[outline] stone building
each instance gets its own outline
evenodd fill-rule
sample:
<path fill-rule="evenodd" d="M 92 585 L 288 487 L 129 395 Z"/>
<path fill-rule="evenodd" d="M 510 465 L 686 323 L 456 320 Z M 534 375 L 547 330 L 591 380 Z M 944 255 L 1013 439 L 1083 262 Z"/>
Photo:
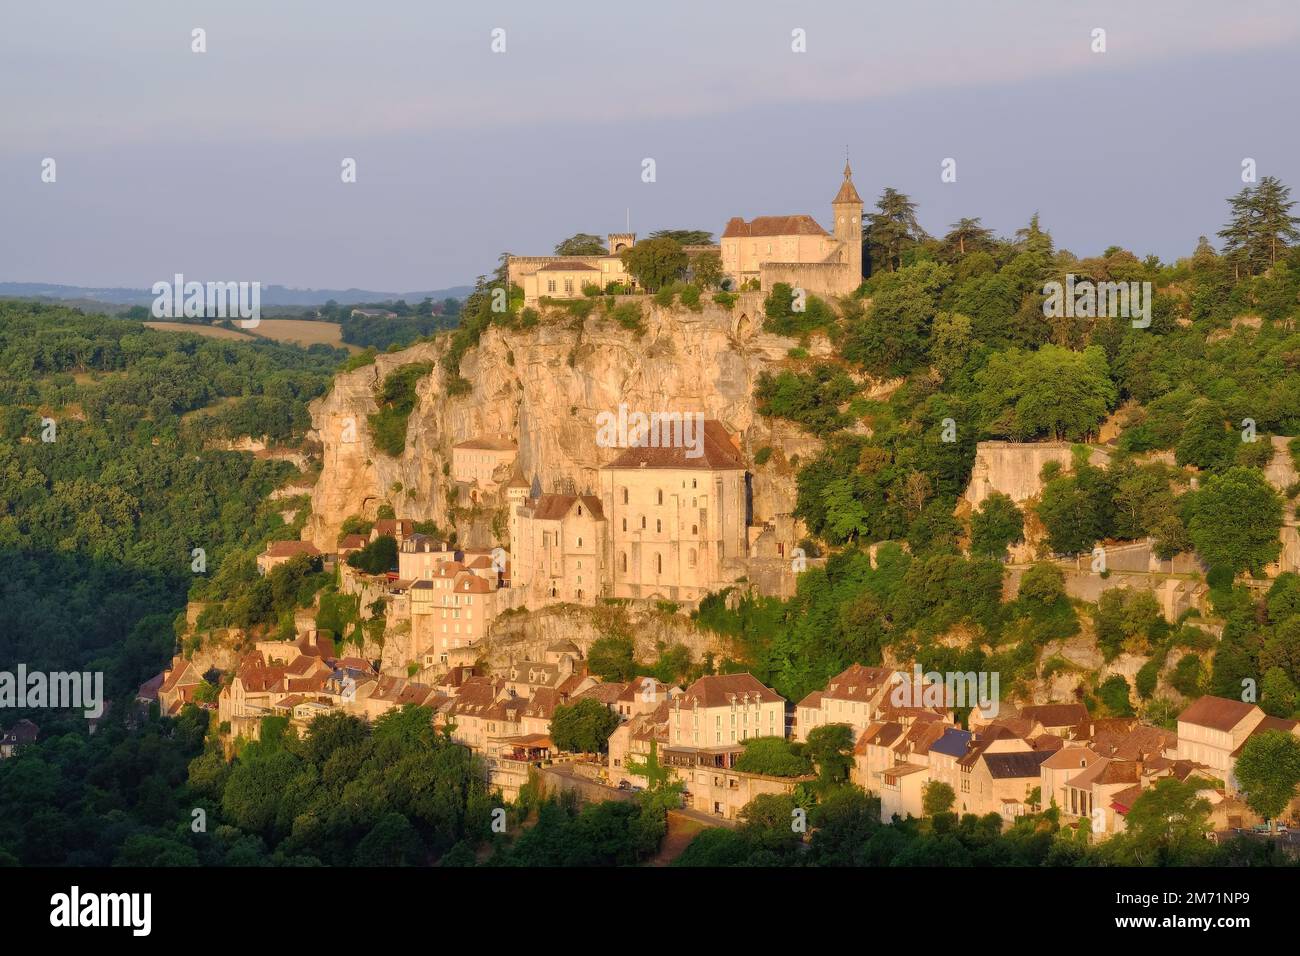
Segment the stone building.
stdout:
<path fill-rule="evenodd" d="M 600 495 L 542 494 L 539 481 L 510 518 L 512 585 L 522 591 L 522 602 L 530 608 L 560 602 L 595 604 L 602 596 L 693 603 L 743 577 L 747 574 L 752 512 L 750 480 L 735 438 L 716 420 L 704 420 L 696 447 L 629 447 L 599 471 Z"/>
<path fill-rule="evenodd" d="M 853 184 L 850 165 L 846 162 L 843 181 L 832 203 L 832 232 L 828 233 L 809 215 L 761 216 L 749 221 L 736 216 L 728 222 L 721 239 L 722 269 L 738 289 L 757 280 L 761 290 L 768 291 L 778 282 L 784 282 L 815 295 L 843 295 L 853 292 L 862 282 L 862 201 Z"/>
<path fill-rule="evenodd" d="M 517 509 L 518 522 L 512 522 L 511 560 L 513 585 L 522 592 L 523 603 L 530 608 L 562 602 L 593 604 L 601 592 L 606 557 L 605 538 L 606 519 L 599 498 L 589 495 L 542 494 L 528 500 Z"/>
<path fill-rule="evenodd" d="M 541 298 L 581 298 L 584 294 L 583 287 L 595 285 L 604 294 L 613 283 L 630 289 L 635 283 L 624 267 L 621 253 L 636 243 L 635 233 L 610 233 L 607 238 L 608 253 L 602 255 L 588 256 L 512 256 L 508 258 L 507 273 L 509 283 L 523 289 L 525 306 L 535 306 Z"/>
<path fill-rule="evenodd" d="M 510 475 L 517 453 L 517 444 L 512 440 L 501 438 L 475 438 L 455 444 L 452 449 L 451 477 L 470 504 L 477 504 L 481 498 L 494 493 Z"/>
<path fill-rule="evenodd" d="M 751 507 L 749 479 L 736 439 L 716 420 L 705 420 L 698 456 L 690 457 L 692 449 L 681 447 L 630 447 L 600 470 L 600 495 L 609 543 L 607 553 L 610 564 L 604 576 L 609 596 L 693 602 L 745 575 Z"/>

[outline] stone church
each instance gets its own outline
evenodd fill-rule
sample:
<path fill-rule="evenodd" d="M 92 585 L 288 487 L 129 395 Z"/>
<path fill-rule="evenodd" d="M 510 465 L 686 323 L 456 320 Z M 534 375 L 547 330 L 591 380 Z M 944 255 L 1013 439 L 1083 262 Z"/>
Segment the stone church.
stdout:
<path fill-rule="evenodd" d="M 721 239 L 722 266 L 736 288 L 752 287 L 754 282 L 766 293 L 779 281 L 818 295 L 841 295 L 851 293 L 862 282 L 863 203 L 853 183 L 851 168 L 846 161 L 843 181 L 832 202 L 832 232 L 828 233 L 811 215 L 760 216 L 750 221 L 735 216 L 728 222 Z"/>

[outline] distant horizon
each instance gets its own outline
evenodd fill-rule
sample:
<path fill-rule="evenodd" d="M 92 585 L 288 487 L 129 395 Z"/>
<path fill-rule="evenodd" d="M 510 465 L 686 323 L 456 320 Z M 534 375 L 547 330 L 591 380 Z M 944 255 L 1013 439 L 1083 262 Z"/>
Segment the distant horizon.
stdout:
<path fill-rule="evenodd" d="M 1300 9 L 1281 0 L 1262 0 L 1245 9 L 1155 0 L 1136 9 L 1114 0 L 1074 9 L 1014 0 L 988 8 L 931 4 L 879 10 L 838 2 L 803 11 L 776 2 L 701 8 L 669 0 L 652 10 L 576 1 L 564 22 L 528 5 L 436 10 L 402 0 L 358 20 L 341 0 L 185 11 L 153 2 L 118 11 L 74 1 L 56 8 L 16 7 L 0 11 L 0 111 L 7 119 L 0 150 L 0 206 L 15 225 L 0 238 L 0 281 L 101 288 L 144 288 L 175 273 L 304 289 L 435 289 L 466 285 L 495 268 L 498 254 L 543 255 L 572 233 L 622 231 L 628 209 L 637 235 L 668 228 L 721 230 L 731 216 L 808 214 L 825 226 L 847 146 L 868 208 L 888 185 L 912 196 L 926 231 L 940 235 L 961 217 L 979 217 L 999 235 L 1010 236 L 1036 212 L 1058 246 L 1086 258 L 1114 244 L 1170 263 L 1191 254 L 1201 234 L 1216 242 L 1245 160 L 1300 189 L 1300 129 L 1283 118 L 1300 114 L 1295 86 L 1281 83 L 1300 54 Z M 206 29 L 206 53 L 190 52 L 194 27 Z M 944 158 L 957 160 L 957 182 L 939 180 Z M 382 66 L 355 56 L 367 46 L 385 50 Z M 57 181 L 41 182 L 43 159 L 57 160 Z M 356 183 L 341 182 L 341 162 L 356 159 Z M 489 50 L 495 28 L 506 30 L 506 53 Z M 1106 29 L 1106 53 L 1089 49 L 1095 28 Z M 657 162 L 653 184 L 640 178 L 645 157 Z M 806 53 L 792 51 L 793 30 L 806 31 Z M 577 35 L 565 27 L 575 19 L 594 24 Z"/>

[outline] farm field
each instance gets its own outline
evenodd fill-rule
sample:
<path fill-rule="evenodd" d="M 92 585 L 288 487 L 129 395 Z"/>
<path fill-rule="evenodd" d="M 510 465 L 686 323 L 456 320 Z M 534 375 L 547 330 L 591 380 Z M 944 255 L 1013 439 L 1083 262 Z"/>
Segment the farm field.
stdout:
<path fill-rule="evenodd" d="M 315 344 L 324 344 L 341 348 L 346 348 L 351 352 L 359 352 L 359 348 L 343 343 L 341 336 L 341 327 L 335 323 L 297 319 L 273 319 L 263 318 L 255 329 L 249 330 L 253 334 L 278 341 L 295 343 L 306 347 Z"/>
<path fill-rule="evenodd" d="M 187 332 L 213 338 L 245 341 L 252 337 L 241 332 L 218 326 L 161 321 L 144 322 L 147 327 L 164 331 Z"/>

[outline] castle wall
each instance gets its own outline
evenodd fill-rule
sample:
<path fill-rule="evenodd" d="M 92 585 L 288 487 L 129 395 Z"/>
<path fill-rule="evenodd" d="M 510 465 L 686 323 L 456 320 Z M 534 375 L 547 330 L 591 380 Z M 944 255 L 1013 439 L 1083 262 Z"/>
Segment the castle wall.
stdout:
<path fill-rule="evenodd" d="M 801 263 L 769 262 L 762 265 L 760 271 L 760 283 L 763 291 L 768 292 L 776 283 L 783 282 L 812 294 L 823 296 L 847 295 L 853 292 L 861 282 L 861 277 L 853 275 L 853 270 L 848 264 L 837 262 L 805 262 Z"/>

